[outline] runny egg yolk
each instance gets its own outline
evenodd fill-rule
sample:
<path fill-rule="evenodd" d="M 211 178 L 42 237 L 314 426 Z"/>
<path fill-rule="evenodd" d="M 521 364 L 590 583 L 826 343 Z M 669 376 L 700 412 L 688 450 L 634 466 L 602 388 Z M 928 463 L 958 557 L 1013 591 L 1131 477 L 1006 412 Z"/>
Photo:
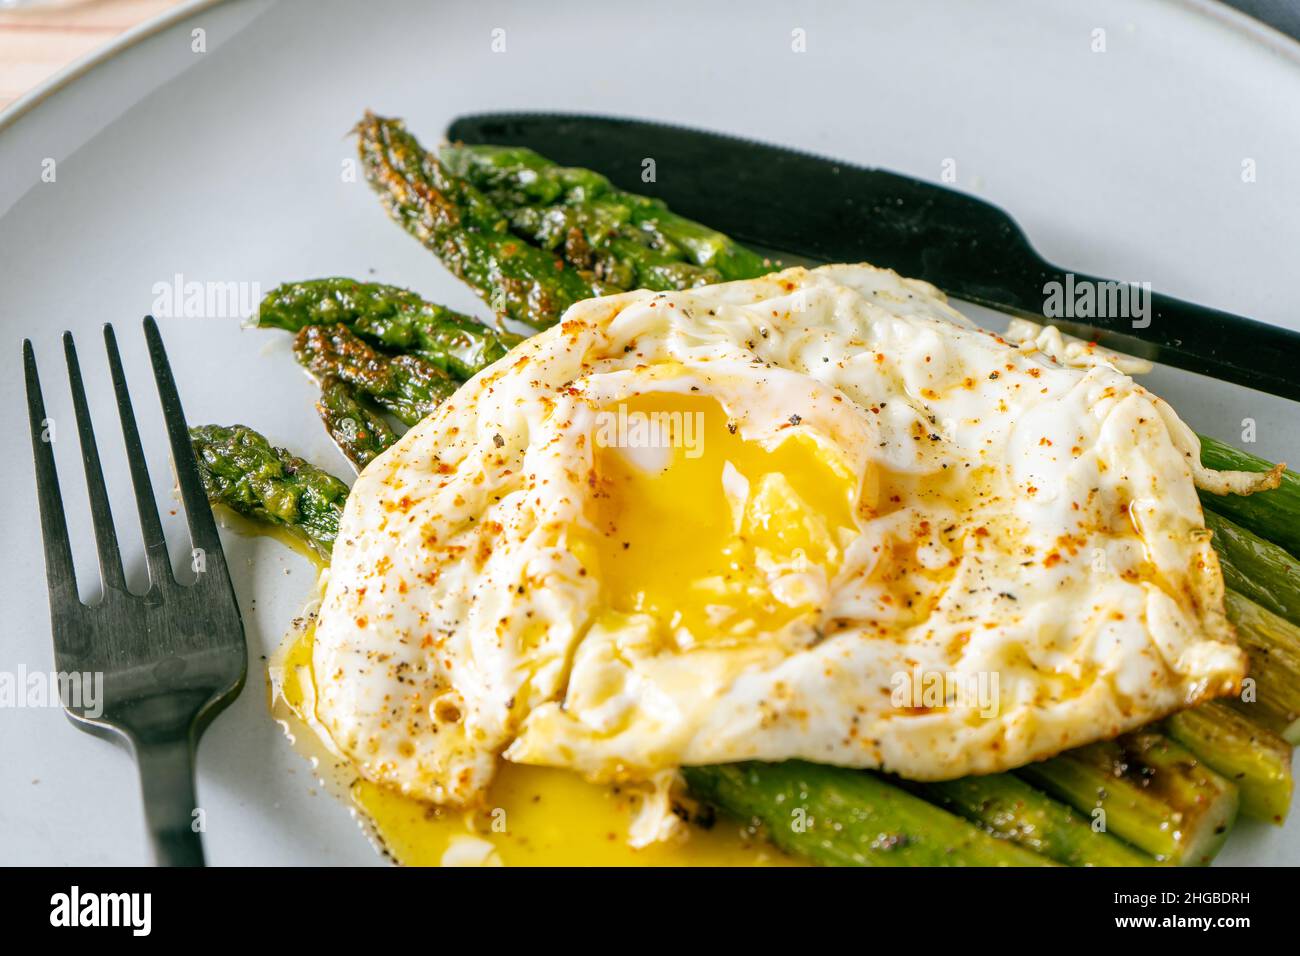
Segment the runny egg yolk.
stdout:
<path fill-rule="evenodd" d="M 679 643 L 744 638 L 776 631 L 797 617 L 815 612 L 821 589 L 814 582 L 833 578 L 845 545 L 854 533 L 854 475 L 836 456 L 799 426 L 796 414 L 785 424 L 787 437 L 769 447 L 747 439 L 715 398 L 690 393 L 656 392 L 634 396 L 602 409 L 594 444 L 596 487 L 593 510 L 604 602 L 611 612 L 649 614 Z"/>
<path fill-rule="evenodd" d="M 626 840 L 637 805 L 633 789 L 589 783 L 569 770 L 502 763 L 481 807 L 474 809 L 439 808 L 362 778 L 328 779 L 336 775 L 326 768 L 326 784 L 337 790 L 368 819 L 386 852 L 400 863 L 412 866 L 462 865 L 551 866 L 803 866 L 804 862 L 784 855 L 746 825 L 722 817 L 709 827 L 691 825 L 684 839 L 658 842 L 637 850 Z M 314 625 L 290 634 L 270 664 L 272 710 L 303 754 L 319 767 L 344 769 L 321 744 L 315 712 L 316 683 L 312 668 Z"/>

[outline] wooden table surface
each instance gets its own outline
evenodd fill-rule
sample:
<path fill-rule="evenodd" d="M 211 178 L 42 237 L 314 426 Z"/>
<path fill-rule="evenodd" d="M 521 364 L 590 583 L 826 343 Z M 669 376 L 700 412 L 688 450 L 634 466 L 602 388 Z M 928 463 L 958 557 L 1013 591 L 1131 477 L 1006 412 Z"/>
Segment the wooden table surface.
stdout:
<path fill-rule="evenodd" d="M 128 29 L 178 4 L 181 0 L 81 0 L 77 2 L 0 10 L 0 109 L 67 65 L 100 48 Z"/>

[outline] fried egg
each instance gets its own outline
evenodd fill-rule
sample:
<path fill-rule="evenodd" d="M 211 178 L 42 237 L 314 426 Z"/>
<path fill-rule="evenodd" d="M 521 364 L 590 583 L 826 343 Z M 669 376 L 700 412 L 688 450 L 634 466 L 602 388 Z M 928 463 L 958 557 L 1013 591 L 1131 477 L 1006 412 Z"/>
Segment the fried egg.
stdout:
<path fill-rule="evenodd" d="M 864 265 L 789 270 L 760 279 L 668 293 L 635 292 L 583 302 L 476 377 L 363 471 L 349 497 L 325 586 L 313 648 L 317 721 L 365 779 L 438 804 L 469 806 L 482 799 L 501 761 L 572 770 L 593 781 L 661 780 L 682 765 L 795 758 L 935 780 L 1003 770 L 1133 728 L 1239 686 L 1247 665 L 1223 613 L 1223 583 L 1197 499 L 1198 443 L 1170 407 L 1098 354 L 1055 357 L 1030 339 L 1020 346 L 972 326 L 932 286 Z"/>

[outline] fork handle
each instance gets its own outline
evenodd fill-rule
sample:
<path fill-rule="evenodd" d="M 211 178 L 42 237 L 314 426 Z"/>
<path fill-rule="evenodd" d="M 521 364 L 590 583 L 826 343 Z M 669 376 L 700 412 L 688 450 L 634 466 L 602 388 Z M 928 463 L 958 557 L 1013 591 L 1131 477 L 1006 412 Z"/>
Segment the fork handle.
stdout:
<path fill-rule="evenodd" d="M 139 744 L 135 751 L 141 778 L 146 822 L 155 866 L 197 867 L 206 865 L 200 835 L 196 827 L 197 816 L 194 771 L 194 746 L 187 736 L 177 739 Z"/>

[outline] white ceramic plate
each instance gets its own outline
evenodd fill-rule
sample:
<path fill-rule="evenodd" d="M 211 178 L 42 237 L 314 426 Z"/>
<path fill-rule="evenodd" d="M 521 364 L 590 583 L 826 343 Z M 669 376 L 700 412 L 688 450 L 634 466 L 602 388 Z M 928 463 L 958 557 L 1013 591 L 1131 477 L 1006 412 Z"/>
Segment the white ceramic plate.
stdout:
<path fill-rule="evenodd" d="M 557 109 L 643 116 L 744 134 L 936 180 L 955 161 L 956 184 L 1011 210 L 1048 259 L 1091 273 L 1144 281 L 1175 295 L 1279 324 L 1300 325 L 1292 287 L 1300 238 L 1300 46 L 1216 5 L 1145 0 L 1110 0 L 1086 5 L 1042 2 L 728 3 L 585 4 L 269 2 L 196 3 L 128 38 L 90 66 L 54 81 L 0 118 L 0 421 L 11 453 L 0 459 L 3 603 L 0 672 L 49 671 L 53 661 L 19 357 L 20 338 L 33 338 L 59 434 L 56 450 L 75 537 L 91 540 L 58 336 L 66 327 L 77 333 L 125 544 L 137 533 L 99 339 L 101 322 L 116 322 L 146 432 L 157 493 L 167 495 L 170 473 L 137 323 L 175 279 L 270 288 L 282 280 L 337 274 L 393 281 L 464 310 L 481 311 L 475 297 L 387 219 L 366 186 L 342 175 L 355 147 L 346 133 L 366 107 L 406 118 L 417 135 L 434 142 L 453 115 L 488 109 Z M 227 536 L 225 545 L 243 607 L 251 658 L 247 690 L 202 739 L 198 783 L 213 864 L 370 864 L 379 862 L 345 807 L 323 793 L 268 713 L 264 662 L 311 588 L 308 563 L 270 541 Z M 0 709 L 0 864 L 143 863 L 145 844 L 134 765 L 123 753 L 72 729 L 57 709 Z M 292 361 L 286 335 L 242 330 L 232 316 L 161 320 L 190 421 L 244 422 L 342 474 L 346 470 L 313 414 L 311 389 Z M 1150 382 L 1199 430 L 1239 441 L 1243 419 L 1254 419 L 1261 455 L 1300 460 L 1294 405 L 1175 371 L 1157 370 Z M 1300 861 L 1300 812 L 1285 831 L 1241 821 L 1220 860 L 1238 864 Z M 95 591 L 90 546 L 77 552 L 85 593 Z M 793 30 L 805 30 L 806 53 L 792 51 Z M 493 30 L 504 29 L 506 52 L 493 53 Z M 179 546 L 182 526 L 173 516 L 167 530 Z"/>

